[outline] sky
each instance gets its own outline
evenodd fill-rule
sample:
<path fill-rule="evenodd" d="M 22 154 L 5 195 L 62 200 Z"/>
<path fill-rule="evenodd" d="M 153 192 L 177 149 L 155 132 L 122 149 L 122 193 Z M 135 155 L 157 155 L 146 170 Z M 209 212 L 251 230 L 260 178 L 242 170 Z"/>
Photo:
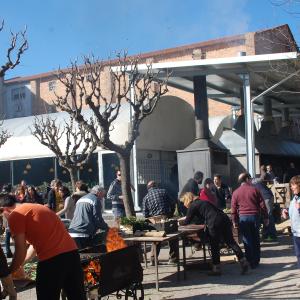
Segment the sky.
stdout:
<path fill-rule="evenodd" d="M 0 19 L 4 20 L 5 26 L 0 35 L 0 64 L 5 63 L 5 52 L 8 48 L 10 37 L 10 31 L 16 32 L 27 27 L 27 37 L 29 44 L 29 48 L 23 56 L 20 63 L 15 70 L 7 72 L 6 79 L 18 76 L 33 75 L 51 71 L 69 66 L 71 61 L 81 60 L 82 56 L 92 54 L 101 59 L 113 57 L 116 52 L 127 50 L 129 54 L 138 54 L 146 52 L 165 49 L 232 35 L 269 28 L 288 23 L 296 40 L 300 42 L 300 15 L 295 14 L 297 8 L 300 13 L 300 4 L 296 7 L 274 5 L 284 0 L 108 0 L 18 0 L 10 0 L 1 2 Z"/>

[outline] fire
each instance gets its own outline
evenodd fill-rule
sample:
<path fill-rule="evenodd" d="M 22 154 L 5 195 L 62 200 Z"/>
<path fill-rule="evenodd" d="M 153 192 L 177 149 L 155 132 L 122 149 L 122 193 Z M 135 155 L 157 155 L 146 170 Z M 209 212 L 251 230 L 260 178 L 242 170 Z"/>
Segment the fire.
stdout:
<path fill-rule="evenodd" d="M 93 260 L 91 260 L 87 266 L 83 268 L 84 274 L 84 281 L 88 284 L 92 285 L 96 285 L 100 276 L 100 272 L 101 268 L 99 261 Z"/>
<path fill-rule="evenodd" d="M 106 244 L 107 252 L 110 252 L 127 247 L 126 243 L 125 242 L 118 232 L 118 228 L 110 228 L 107 234 L 106 240 Z"/>

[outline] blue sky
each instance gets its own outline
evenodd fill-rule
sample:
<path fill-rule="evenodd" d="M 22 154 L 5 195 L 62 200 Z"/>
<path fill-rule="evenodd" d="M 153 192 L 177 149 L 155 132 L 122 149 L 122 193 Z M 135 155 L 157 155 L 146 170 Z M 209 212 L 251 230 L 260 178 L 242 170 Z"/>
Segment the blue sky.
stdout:
<path fill-rule="evenodd" d="M 6 74 L 6 78 L 36 74 L 51 71 L 60 67 L 67 67 L 70 61 L 92 53 L 102 59 L 106 59 L 116 51 L 126 50 L 131 54 L 137 54 L 150 51 L 163 49 L 256 30 L 268 28 L 288 23 L 297 41 L 300 37 L 300 18 L 287 12 L 291 7 L 277 7 L 271 4 L 272 0 L 108 0 L 44 0 L 12 0 L 1 2 L 0 18 L 5 20 L 4 32 L 0 33 L 0 64 L 6 60 L 4 51 L 7 47 L 9 39 L 9 30 L 15 32 L 27 26 L 27 34 L 30 47 L 23 57 L 20 65 L 14 70 Z"/>

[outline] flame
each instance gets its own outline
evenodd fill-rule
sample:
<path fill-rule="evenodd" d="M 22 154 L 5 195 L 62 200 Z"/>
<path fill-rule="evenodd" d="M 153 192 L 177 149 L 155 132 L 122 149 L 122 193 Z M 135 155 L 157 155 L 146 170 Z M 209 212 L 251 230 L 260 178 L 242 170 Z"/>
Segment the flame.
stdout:
<path fill-rule="evenodd" d="M 84 267 L 83 272 L 84 270 L 84 281 L 89 285 L 96 285 L 99 280 L 101 267 L 99 261 L 93 260 L 91 260 L 88 265 Z"/>
<path fill-rule="evenodd" d="M 127 247 L 126 243 L 125 242 L 118 232 L 118 228 L 109 228 L 106 239 L 106 244 L 107 252 L 110 252 Z"/>

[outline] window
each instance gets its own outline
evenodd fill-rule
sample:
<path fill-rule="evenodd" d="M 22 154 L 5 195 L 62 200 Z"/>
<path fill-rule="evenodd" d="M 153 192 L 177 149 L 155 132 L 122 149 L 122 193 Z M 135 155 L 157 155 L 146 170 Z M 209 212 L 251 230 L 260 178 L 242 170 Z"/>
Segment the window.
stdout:
<path fill-rule="evenodd" d="M 11 96 L 13 107 L 14 112 L 20 113 L 21 112 L 24 110 L 23 104 L 26 97 L 25 91 L 25 87 L 19 87 L 21 88 L 16 88 L 12 89 L 11 94 Z"/>
<path fill-rule="evenodd" d="M 49 91 L 55 91 L 56 87 L 56 81 L 52 80 L 54 81 L 49 81 L 48 84 Z"/>

